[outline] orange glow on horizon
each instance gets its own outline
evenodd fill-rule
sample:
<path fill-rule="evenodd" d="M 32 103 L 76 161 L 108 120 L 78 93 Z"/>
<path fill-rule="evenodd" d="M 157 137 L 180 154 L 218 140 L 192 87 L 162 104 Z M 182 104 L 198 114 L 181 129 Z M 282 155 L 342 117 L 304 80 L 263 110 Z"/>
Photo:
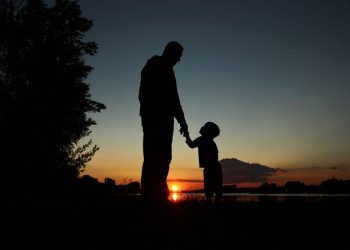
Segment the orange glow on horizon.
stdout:
<path fill-rule="evenodd" d="M 339 166 L 333 167 L 314 167 L 292 168 L 284 168 L 285 171 L 281 171 L 269 176 L 261 182 L 254 182 L 234 183 L 234 176 L 231 182 L 225 182 L 224 185 L 236 184 L 238 188 L 259 187 L 263 182 L 274 183 L 278 186 L 284 186 L 287 181 L 300 181 L 307 185 L 319 185 L 322 181 L 333 178 L 342 179 L 350 179 L 350 164 L 339 164 Z M 86 169 L 81 175 L 89 175 L 95 178 L 100 182 L 103 183 L 107 177 L 115 180 L 117 185 L 124 185 L 135 181 L 140 182 L 141 176 L 141 171 L 142 159 L 127 160 L 122 158 L 116 163 L 112 160 L 110 155 L 106 153 L 101 153 L 90 162 L 89 163 Z M 167 180 L 170 192 L 181 192 L 195 190 L 200 190 L 204 188 L 203 181 L 203 174 L 201 169 L 197 168 L 192 168 L 180 165 L 172 166 L 172 167 Z"/>
<path fill-rule="evenodd" d="M 194 190 L 203 189 L 203 182 L 193 182 L 189 181 L 189 182 L 185 180 L 170 180 L 169 182 L 168 180 L 169 191 L 173 192 L 172 189 L 173 185 L 179 186 L 177 187 L 179 188 L 178 192 L 188 191 L 190 190 Z"/>

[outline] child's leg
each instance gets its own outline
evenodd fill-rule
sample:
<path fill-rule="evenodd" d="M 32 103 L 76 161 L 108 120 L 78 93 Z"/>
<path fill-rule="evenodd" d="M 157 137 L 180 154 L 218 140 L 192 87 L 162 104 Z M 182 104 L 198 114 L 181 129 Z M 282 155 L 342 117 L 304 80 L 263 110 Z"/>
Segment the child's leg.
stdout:
<path fill-rule="evenodd" d="M 219 202 L 222 197 L 222 193 L 223 179 L 223 175 L 221 167 L 217 167 L 215 173 L 215 201 L 218 202 Z"/>
<path fill-rule="evenodd" d="M 204 175 L 204 188 L 206 200 L 207 201 L 211 202 L 212 201 L 213 193 L 213 186 L 211 173 L 210 169 L 206 169 L 206 167 L 203 171 Z"/>
<path fill-rule="evenodd" d="M 205 193 L 207 194 L 205 194 L 206 200 L 206 202 L 211 203 L 212 201 L 212 199 L 213 195 Z"/>

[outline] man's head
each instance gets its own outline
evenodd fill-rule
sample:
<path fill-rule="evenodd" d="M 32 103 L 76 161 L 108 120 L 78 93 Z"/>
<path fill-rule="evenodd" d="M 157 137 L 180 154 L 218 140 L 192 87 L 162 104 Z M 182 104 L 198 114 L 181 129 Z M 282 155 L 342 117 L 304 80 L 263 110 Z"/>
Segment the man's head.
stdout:
<path fill-rule="evenodd" d="M 166 46 L 163 52 L 162 56 L 168 60 L 173 67 L 177 62 L 179 62 L 182 55 L 183 50 L 184 50 L 181 44 L 175 41 L 170 41 Z"/>

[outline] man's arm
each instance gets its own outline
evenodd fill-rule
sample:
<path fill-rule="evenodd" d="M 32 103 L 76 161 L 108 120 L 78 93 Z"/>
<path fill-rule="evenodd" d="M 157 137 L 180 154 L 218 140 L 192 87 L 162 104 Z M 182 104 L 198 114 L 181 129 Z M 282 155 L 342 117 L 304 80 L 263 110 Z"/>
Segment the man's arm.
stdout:
<path fill-rule="evenodd" d="M 186 121 L 182 107 L 178 93 L 176 86 L 175 87 L 175 97 L 174 99 L 175 103 L 174 108 L 175 106 L 175 114 L 174 114 L 176 119 L 180 125 L 180 129 L 179 131 L 183 136 L 187 136 L 185 135 L 188 134 L 188 126 L 186 122 Z"/>

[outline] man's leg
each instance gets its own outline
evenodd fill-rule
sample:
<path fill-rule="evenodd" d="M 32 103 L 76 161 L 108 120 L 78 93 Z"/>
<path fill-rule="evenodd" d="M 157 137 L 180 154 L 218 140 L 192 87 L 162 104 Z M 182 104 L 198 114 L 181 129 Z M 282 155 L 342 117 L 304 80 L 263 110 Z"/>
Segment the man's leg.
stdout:
<path fill-rule="evenodd" d="M 172 156 L 172 146 L 171 148 L 173 133 L 173 118 L 161 119 L 148 119 L 143 118 L 142 121 L 144 135 L 143 142 L 143 146 L 144 160 L 142 168 L 141 185 L 141 194 L 144 199 L 150 199 L 154 201 L 160 201 L 167 200 L 169 194 L 168 187 L 166 182 Z"/>
<path fill-rule="evenodd" d="M 172 142 L 173 138 L 174 120 L 171 116 L 167 118 L 165 118 L 160 122 L 161 126 L 159 129 L 160 136 L 159 137 L 159 160 L 159 178 L 160 182 L 159 197 L 161 201 L 168 201 L 169 191 L 167 183 L 167 178 L 169 171 L 172 158 Z"/>

